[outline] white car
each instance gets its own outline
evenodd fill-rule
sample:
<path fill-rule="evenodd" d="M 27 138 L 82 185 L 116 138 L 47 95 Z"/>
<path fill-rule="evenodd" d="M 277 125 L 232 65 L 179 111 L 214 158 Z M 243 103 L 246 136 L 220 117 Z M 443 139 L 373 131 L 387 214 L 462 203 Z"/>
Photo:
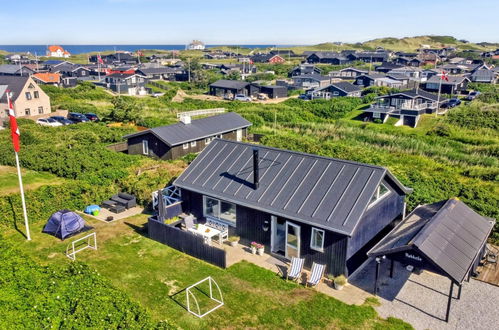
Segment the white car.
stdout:
<path fill-rule="evenodd" d="M 54 119 L 50 118 L 41 118 L 37 120 L 36 123 L 41 125 L 44 126 L 49 126 L 54 127 L 59 126 L 63 126 L 62 123 L 59 122 Z"/>
<path fill-rule="evenodd" d="M 250 102 L 252 101 L 251 98 L 243 94 L 237 94 L 236 96 L 235 94 L 234 100 L 246 102 Z"/>

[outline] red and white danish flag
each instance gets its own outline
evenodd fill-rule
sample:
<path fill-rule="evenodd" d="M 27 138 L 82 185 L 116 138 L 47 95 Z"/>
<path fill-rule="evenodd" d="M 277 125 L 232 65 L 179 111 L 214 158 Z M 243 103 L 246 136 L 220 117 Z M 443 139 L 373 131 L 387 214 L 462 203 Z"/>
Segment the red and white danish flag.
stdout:
<path fill-rule="evenodd" d="M 100 53 L 99 55 L 98 53 L 97 58 L 99 64 L 104 64 L 104 61 L 102 59 Z"/>
<path fill-rule="evenodd" d="M 6 91 L 9 109 L 8 110 L 10 123 L 11 133 L 14 150 L 19 153 L 20 147 L 20 132 L 17 123 L 15 115 L 14 109 L 11 98 L 10 97 L 10 91 Z"/>
<path fill-rule="evenodd" d="M 448 73 L 444 71 L 442 71 L 441 76 L 441 80 L 449 81 Z"/>

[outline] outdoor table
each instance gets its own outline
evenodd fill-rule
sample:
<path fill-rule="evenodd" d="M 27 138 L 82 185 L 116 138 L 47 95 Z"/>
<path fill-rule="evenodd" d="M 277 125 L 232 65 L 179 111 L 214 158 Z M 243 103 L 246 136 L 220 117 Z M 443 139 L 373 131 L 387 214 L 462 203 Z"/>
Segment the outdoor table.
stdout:
<path fill-rule="evenodd" d="M 221 246 L 222 244 L 222 240 L 221 231 L 217 229 L 207 226 L 203 224 L 199 224 L 198 223 L 197 228 L 189 228 L 188 230 L 196 235 L 199 235 L 205 238 L 206 242 L 210 245 L 211 245 L 211 241 L 213 237 L 218 235 L 219 237 L 219 242 Z"/>

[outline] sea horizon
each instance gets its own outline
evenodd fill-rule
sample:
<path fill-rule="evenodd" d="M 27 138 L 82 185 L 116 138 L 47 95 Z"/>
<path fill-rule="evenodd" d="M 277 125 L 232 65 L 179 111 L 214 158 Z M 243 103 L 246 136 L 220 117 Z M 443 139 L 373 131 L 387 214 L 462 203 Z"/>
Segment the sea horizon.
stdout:
<path fill-rule="evenodd" d="M 60 46 L 72 54 L 77 54 L 93 52 L 115 51 L 128 51 L 133 52 L 139 50 L 185 50 L 186 45 L 174 44 L 160 44 L 156 45 L 146 44 L 138 44 L 124 45 L 118 44 L 114 45 L 108 44 L 82 45 L 69 45 L 61 44 Z M 17 53 L 15 52 L 37 54 L 41 56 L 45 54 L 47 49 L 47 45 L 36 45 L 0 45 L 0 49 L 12 53 Z M 207 44 L 206 48 L 227 46 L 253 49 L 256 48 L 268 48 L 272 47 L 281 48 L 299 46 L 297 45 L 286 45 L 264 44 L 249 44 L 245 45 L 221 44 Z"/>

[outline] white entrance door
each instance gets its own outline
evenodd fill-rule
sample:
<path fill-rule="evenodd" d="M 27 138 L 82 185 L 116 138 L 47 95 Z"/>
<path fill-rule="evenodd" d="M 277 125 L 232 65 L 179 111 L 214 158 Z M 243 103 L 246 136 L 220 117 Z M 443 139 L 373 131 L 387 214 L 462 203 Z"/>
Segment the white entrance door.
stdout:
<path fill-rule="evenodd" d="M 300 226 L 294 224 L 286 221 L 286 245 L 285 256 L 287 259 L 291 259 L 291 257 L 300 257 Z"/>
<path fill-rule="evenodd" d="M 241 140 L 242 142 L 242 129 L 238 129 L 236 132 L 236 140 L 240 142 Z"/>

